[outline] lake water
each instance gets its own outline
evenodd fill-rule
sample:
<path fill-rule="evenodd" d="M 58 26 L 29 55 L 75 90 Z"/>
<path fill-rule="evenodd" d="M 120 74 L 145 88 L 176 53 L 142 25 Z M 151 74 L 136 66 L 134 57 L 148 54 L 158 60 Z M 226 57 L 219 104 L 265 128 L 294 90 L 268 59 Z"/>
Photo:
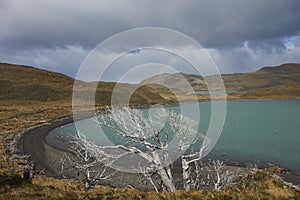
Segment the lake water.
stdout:
<path fill-rule="evenodd" d="M 260 164 L 265 164 L 270 163 L 275 164 L 300 172 L 300 101 L 296 100 L 243 100 L 239 101 L 227 101 L 227 115 L 223 131 L 217 143 L 214 148 L 208 156 L 214 158 L 225 160 L 241 162 L 254 162 Z M 200 121 L 200 126 L 199 130 L 204 133 L 206 132 L 210 118 L 210 102 L 199 102 L 201 116 Z M 65 135 L 76 131 L 74 124 L 69 124 L 53 130 L 47 137 L 51 137 L 57 135 Z M 89 138 L 96 141 L 101 139 L 96 137 L 97 133 L 93 128 L 94 126 L 90 120 L 82 120 L 82 124 L 89 130 Z M 179 110 L 179 107 L 167 107 L 167 109 Z M 189 106 L 189 103 L 183 106 Z"/>

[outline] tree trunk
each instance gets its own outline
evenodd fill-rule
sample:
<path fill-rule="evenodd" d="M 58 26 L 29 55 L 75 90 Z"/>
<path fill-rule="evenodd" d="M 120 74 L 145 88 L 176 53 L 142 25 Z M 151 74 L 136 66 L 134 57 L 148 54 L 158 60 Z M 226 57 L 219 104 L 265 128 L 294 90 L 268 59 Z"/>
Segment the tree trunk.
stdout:
<path fill-rule="evenodd" d="M 160 176 L 163 182 L 170 192 L 174 192 L 176 188 L 175 187 L 174 182 L 173 184 L 173 180 L 170 179 L 167 174 L 164 168 L 160 168 L 159 170 L 158 168 L 158 173 Z"/>
<path fill-rule="evenodd" d="M 87 169 L 86 174 L 86 178 L 85 189 L 88 190 L 91 188 L 91 184 L 90 173 L 89 169 Z"/>
<path fill-rule="evenodd" d="M 172 176 L 169 176 L 165 168 L 162 166 L 160 158 L 158 153 L 157 152 L 153 152 L 153 160 L 155 163 L 156 167 L 158 171 L 159 176 L 160 174 L 161 179 L 170 192 L 172 192 L 176 190 L 175 186 L 173 182 Z"/>
<path fill-rule="evenodd" d="M 218 190 L 220 189 L 221 180 L 219 171 L 217 171 L 217 181 L 215 183 L 215 189 Z"/>
<path fill-rule="evenodd" d="M 183 182 L 183 186 L 185 190 L 186 191 L 190 190 L 190 181 L 189 166 L 187 162 L 185 157 L 183 155 L 181 158 L 182 164 L 182 168 Z"/>

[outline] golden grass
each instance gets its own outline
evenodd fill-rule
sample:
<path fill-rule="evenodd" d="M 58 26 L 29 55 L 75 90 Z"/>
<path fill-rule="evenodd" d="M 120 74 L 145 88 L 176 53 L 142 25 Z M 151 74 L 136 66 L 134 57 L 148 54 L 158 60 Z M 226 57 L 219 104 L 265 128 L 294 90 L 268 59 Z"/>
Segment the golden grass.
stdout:
<path fill-rule="evenodd" d="M 0 186 L 0 190 L 1 194 L 0 199 L 69 199 L 91 199 L 95 198 L 106 199 L 261 199 L 265 198 L 270 199 L 295 199 L 300 198 L 300 193 L 289 187 L 284 185 L 270 176 L 269 173 L 276 173 L 278 169 L 271 169 L 267 172 L 257 172 L 254 176 L 250 175 L 243 177 L 237 186 L 233 187 L 227 187 L 220 191 L 208 190 L 201 191 L 193 190 L 187 193 L 183 191 L 179 190 L 172 193 L 166 193 L 144 192 L 137 190 L 125 188 L 119 188 L 115 189 L 107 187 L 100 187 L 94 188 L 88 191 L 83 191 L 84 185 L 76 183 L 71 180 L 71 183 L 82 190 L 75 191 L 68 186 L 65 180 L 60 180 L 44 176 L 35 176 L 31 184 L 26 184 L 22 186 L 14 187 L 9 187 L 4 185 Z M 71 102 L 67 101 L 47 102 L 10 101 L 9 101 L 4 101 L 0 107 L 0 117 L 1 133 L 6 133 L 13 134 L 24 129 L 44 122 L 48 122 L 55 119 L 71 115 Z M 7 164 L 2 155 L 2 172 L 7 174 L 8 172 L 6 168 Z M 16 169 L 16 171 L 21 175 L 22 169 Z"/>
<path fill-rule="evenodd" d="M 172 193 L 163 192 L 161 193 L 157 193 L 153 191 L 145 192 L 134 189 L 124 188 L 112 188 L 101 186 L 85 191 L 83 189 L 83 185 L 74 183 L 71 179 L 72 184 L 77 185 L 75 186 L 82 189 L 80 190 L 74 190 L 69 187 L 64 180 L 58 180 L 47 177 L 39 176 L 34 178 L 32 183 L 24 183 L 20 186 L 14 187 L 0 184 L 0 190 L 1 194 L 0 199 L 127 199 L 141 199 L 146 200 L 165 199 L 167 200 L 176 199 L 243 199 L 300 199 L 300 192 L 288 186 L 286 186 L 279 181 L 272 177 L 270 172 L 258 170 L 253 174 L 248 174 L 240 178 L 237 182 L 238 184 L 234 186 L 224 188 L 219 191 L 213 190 L 195 190 L 193 189 L 188 192 L 178 190 Z"/>
<path fill-rule="evenodd" d="M 256 174 L 243 177 L 236 186 L 223 188 L 221 191 L 207 190 L 200 191 L 192 190 L 187 193 L 183 191 L 179 190 L 172 193 L 166 193 L 144 192 L 137 190 L 125 188 L 118 188 L 100 187 L 94 188 L 88 191 L 78 190 L 73 190 L 67 185 L 65 180 L 60 180 L 44 176 L 35 176 L 32 183 L 23 183 L 20 178 L 12 177 L 7 178 L 12 181 L 20 181 L 19 185 L 2 184 L 2 180 L 0 180 L 0 199 L 98 199 L 181 199 L 300 199 L 300 193 L 276 180 L 269 175 L 275 171 L 264 172 L 258 171 Z M 72 115 L 71 102 L 71 98 L 53 101 L 12 100 L 2 99 L 0 102 L 0 139 L 4 135 L 13 135 L 30 127 L 57 119 Z M 228 99 L 259 98 L 299 98 L 299 84 L 292 84 L 287 87 L 283 86 L 272 86 L 267 88 L 254 90 L 248 93 L 236 93 L 228 95 Z M 139 100 L 139 97 L 135 97 L 136 103 L 153 103 L 157 102 L 162 103 L 166 103 L 165 99 L 175 101 L 173 94 L 164 89 L 160 88 L 159 97 L 151 88 L 146 91 L 140 90 L 138 94 L 142 100 Z M 56 75 L 52 77 L 53 73 L 42 71 L 37 74 L 35 81 L 44 80 L 45 77 L 51 77 L 52 85 L 57 86 L 55 82 L 61 82 L 60 78 L 66 78 L 62 75 Z M 5 149 L 0 144 L 1 164 L 0 174 L 9 174 L 7 168 L 8 164 L 3 155 Z M 32 72 L 36 72 L 34 68 L 29 68 L 28 73 L 24 75 L 20 71 L 19 76 L 24 76 L 22 80 L 23 82 L 32 77 Z M 195 96 L 185 96 L 183 93 L 179 98 L 195 100 Z M 206 100 L 210 97 L 203 95 L 197 95 L 198 99 Z M 68 88 L 73 80 L 67 77 L 69 83 L 65 83 L 64 87 Z M 83 185 L 70 180 L 75 186 L 82 189 Z M 106 84 L 102 83 L 101 89 L 110 91 L 105 87 L 112 84 Z M 15 168 L 16 173 L 22 174 L 22 169 Z M 8 76 L 1 74 L 0 79 L 4 80 Z M 99 108 L 103 107 L 103 101 Z M 22 79 L 15 79 L 16 82 Z M 255 84 L 252 80 L 251 84 Z M 18 76 L 11 76 L 13 78 Z"/>
<path fill-rule="evenodd" d="M 71 115 L 71 102 L 69 101 L 39 102 L 41 101 L 24 101 L 8 100 L 6 101 L 2 100 L 0 106 L 0 139 L 4 140 L 4 136 L 9 137 L 30 127 L 52 121 L 56 119 L 65 117 Z M 8 161 L 4 156 L 5 154 L 5 150 L 9 157 L 8 149 L 5 149 L 3 145 L 4 142 L 1 142 L 0 147 L 0 152 L 2 156 L 0 158 L 2 168 L 0 168 L 0 173 L 9 173 L 7 166 L 11 162 L 9 158 Z M 15 166 L 15 172 L 20 174 L 24 170 Z"/>

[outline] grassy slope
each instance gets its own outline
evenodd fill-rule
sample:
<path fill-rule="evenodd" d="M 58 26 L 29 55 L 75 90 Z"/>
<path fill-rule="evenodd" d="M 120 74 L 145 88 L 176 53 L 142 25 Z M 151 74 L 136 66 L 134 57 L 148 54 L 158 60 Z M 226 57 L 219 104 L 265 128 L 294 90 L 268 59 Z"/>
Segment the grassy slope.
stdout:
<path fill-rule="evenodd" d="M 265 67 L 255 72 L 244 74 L 233 74 L 223 75 L 222 77 L 224 81 L 226 88 L 236 89 L 249 90 L 265 88 L 282 85 L 296 84 L 300 84 L 300 64 L 285 64 L 275 67 Z"/>
<path fill-rule="evenodd" d="M 253 99 L 254 98 L 299 98 L 300 96 L 299 92 L 300 86 L 300 64 L 285 64 L 275 67 L 265 67 L 255 72 L 242 74 L 226 74 L 222 75 L 224 85 L 227 90 L 242 90 L 247 92 L 245 93 L 236 94 L 228 96 L 235 99 L 242 98 L 242 99 L 249 98 Z M 149 83 L 155 81 L 161 82 L 168 85 L 172 85 L 173 89 L 187 90 L 184 83 L 183 77 L 188 81 L 195 90 L 207 90 L 206 85 L 202 77 L 196 75 L 190 74 L 164 74 L 160 76 L 155 76 L 150 78 L 143 81 L 143 83 Z M 210 76 L 206 77 L 206 81 L 213 83 L 216 82 L 216 76 Z M 219 89 L 216 84 L 213 89 L 217 90 Z"/>
<path fill-rule="evenodd" d="M 38 124 L 48 122 L 66 116 L 71 115 L 71 104 L 70 93 L 66 92 L 72 90 L 73 79 L 64 75 L 28 67 L 4 64 L 0 64 L 0 133 L 14 134 L 27 128 Z M 74 191 L 68 187 L 65 181 L 39 176 L 35 177 L 33 183 L 29 184 L 23 182 L 18 177 L 0 176 L 0 199 L 78 199 L 95 198 L 114 199 L 118 198 L 123 199 L 208 199 L 260 199 L 264 198 L 273 199 L 299 199 L 300 193 L 284 185 L 268 176 L 262 176 L 258 174 L 257 176 L 245 178 L 240 184 L 234 187 L 226 188 L 220 192 L 214 191 L 192 191 L 188 193 L 181 191 L 177 191 L 174 193 L 167 193 L 143 192 L 136 190 L 123 188 L 115 189 L 104 187 L 97 188 L 88 192 L 80 191 Z M 138 93 L 135 101 L 139 103 L 161 101 L 161 97 L 170 95 L 169 91 L 159 87 L 143 88 L 136 92 Z M 102 103 L 109 102 L 108 97 L 115 83 L 100 83 L 98 87 L 99 101 L 102 99 Z M 292 90 L 299 95 L 299 90 L 294 88 L 300 84 L 290 85 L 291 89 L 280 85 L 268 87 L 268 90 L 286 89 L 290 91 Z M 0 169 L 1 173 L 7 174 L 6 163 L 1 161 L 2 168 Z M 129 87 L 139 87 L 139 85 L 129 85 L 123 84 L 124 90 Z M 23 172 L 16 169 L 17 174 Z M 33 84 L 37 88 L 30 88 Z M 43 96 L 47 94 L 47 99 Z M 269 94 L 273 94 L 272 90 Z M 50 98 L 51 95 L 55 96 Z"/>
<path fill-rule="evenodd" d="M 10 64 L 0 63 L 0 100 L 28 100 L 50 102 L 48 101 L 71 100 L 72 96 L 73 85 L 75 80 L 72 78 L 62 74 L 48 71 L 26 66 L 14 65 Z M 145 86 L 140 87 L 140 85 L 130 84 L 120 84 L 120 95 L 125 94 L 131 89 L 132 90 L 137 89 L 131 99 L 131 103 L 138 104 L 159 103 L 164 102 L 164 98 L 159 93 L 168 92 L 168 90 L 162 87 L 157 91 L 152 88 Z M 110 105 L 110 97 L 116 83 L 100 82 L 98 84 L 96 96 L 96 102 L 100 105 Z M 84 88 L 82 92 L 91 90 L 89 83 L 83 82 L 81 80 L 80 84 Z"/>
<path fill-rule="evenodd" d="M 0 199 L 10 200 L 19 199 L 139 199 L 144 200 L 163 199 L 167 200 L 172 199 L 239 199 L 289 199 L 300 199 L 300 192 L 288 186 L 286 186 L 279 181 L 272 177 L 272 173 L 268 171 L 257 171 L 252 174 L 247 174 L 237 180 L 238 184 L 236 186 L 226 187 L 219 191 L 213 190 L 193 190 L 186 192 L 179 190 L 172 193 L 168 193 L 164 192 L 160 193 L 152 192 L 145 192 L 133 189 L 125 188 L 118 188 L 100 187 L 92 189 L 88 191 L 80 190 L 73 190 L 67 186 L 64 180 L 57 180 L 41 176 L 33 179 L 33 183 L 28 183 L 24 181 L 18 176 L 10 177 L 0 175 L 0 190 L 1 194 Z M 83 185 L 77 184 L 77 188 L 83 188 Z"/>
<path fill-rule="evenodd" d="M 25 66 L 15 65 L 0 63 L 0 100 L 24 100 L 47 101 L 71 100 L 74 80 L 73 78 L 57 73 Z M 235 99 L 272 98 L 299 98 L 300 80 L 300 64 L 286 64 L 276 67 L 265 67 L 253 73 L 241 74 L 229 74 L 221 75 L 226 89 L 231 90 L 244 90 L 244 93 L 234 94 L 229 95 L 229 98 Z M 167 89 L 161 86 L 143 86 L 136 84 L 120 84 L 120 96 L 127 94 L 129 90 L 136 90 L 131 98 L 131 103 L 134 105 L 159 103 L 163 103 L 167 100 L 172 102 L 176 101 L 174 94 Z M 196 75 L 188 74 L 165 74 L 144 80 L 143 84 L 156 80 L 159 76 L 159 81 L 167 85 L 171 85 L 171 89 L 180 90 L 180 92 L 186 92 L 189 90 L 185 87 L 183 76 L 189 82 L 194 89 L 199 90 L 203 90 L 207 89 L 203 78 Z M 99 82 L 96 95 L 96 101 L 98 105 L 106 105 L 110 104 L 111 96 L 115 83 L 103 82 Z M 90 83 L 80 82 L 85 90 L 90 90 Z M 214 83 L 216 78 L 214 75 L 206 78 L 210 82 Z M 218 89 L 217 86 L 213 89 Z"/>
<path fill-rule="evenodd" d="M 8 100 L 12 99 L 19 100 L 32 100 L 49 101 L 66 99 L 71 96 L 71 91 L 74 79 L 61 74 L 48 71 L 25 66 L 5 64 L 1 63 L 0 66 L 0 100 Z"/>

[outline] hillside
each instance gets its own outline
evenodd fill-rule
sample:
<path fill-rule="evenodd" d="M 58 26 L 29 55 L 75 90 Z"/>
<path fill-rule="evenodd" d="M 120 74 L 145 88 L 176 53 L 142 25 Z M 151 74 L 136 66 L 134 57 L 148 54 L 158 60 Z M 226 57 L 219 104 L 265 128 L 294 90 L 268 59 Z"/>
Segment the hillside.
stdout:
<path fill-rule="evenodd" d="M 26 66 L 0 63 L 0 100 L 30 100 L 47 102 L 51 101 L 66 100 L 70 101 L 72 98 L 73 85 L 75 80 L 72 78 L 62 74 Z M 169 93 L 169 91 L 160 86 L 158 91 L 146 86 L 141 87 L 137 84 L 120 84 L 120 95 L 127 93 L 129 89 L 137 89 L 131 99 L 131 103 L 136 104 L 161 103 L 165 100 L 159 93 Z M 109 105 L 112 92 L 116 83 L 100 82 L 98 84 L 96 95 L 96 102 L 100 105 Z M 82 92 L 90 90 L 90 84 L 86 82 L 81 82 L 82 88 Z"/>
<path fill-rule="evenodd" d="M 300 64 L 283 64 L 283 65 L 272 67 L 264 67 L 257 71 L 251 73 L 243 74 L 234 74 L 222 75 L 226 88 L 232 89 L 251 90 L 261 88 L 266 88 L 276 86 L 285 85 L 300 84 Z"/>
<path fill-rule="evenodd" d="M 70 98 L 73 85 L 74 79 L 71 78 L 62 74 L 57 73 L 26 66 L 8 64 L 0 63 L 0 70 L 1 71 L 0 78 L 0 100 L 30 100 L 49 101 L 66 99 Z"/>
<path fill-rule="evenodd" d="M 72 98 L 72 94 L 74 79 L 62 74 L 26 66 L 8 64 L 0 63 L 0 100 L 23 100 L 47 102 L 66 100 L 70 102 Z M 222 77 L 226 90 L 238 90 L 239 92 L 229 94 L 228 99 L 252 99 L 257 98 L 261 99 L 272 98 L 300 98 L 300 64 L 284 64 L 276 67 L 265 67 L 255 72 L 242 74 L 224 74 Z M 139 105 L 161 103 L 175 103 L 176 99 L 173 93 L 168 89 L 153 83 L 171 85 L 170 89 L 179 94 L 179 98 L 186 99 L 191 99 L 195 98 L 190 93 L 190 88 L 185 87 L 184 81 L 187 80 L 194 90 L 208 90 L 202 77 L 191 74 L 162 74 L 146 79 L 140 83 L 147 85 L 120 83 L 120 98 L 131 90 L 135 91 L 130 100 L 131 105 Z M 96 103 L 100 106 L 109 105 L 111 100 L 111 95 L 116 83 L 110 82 L 99 82 L 96 94 Z M 82 88 L 82 93 L 90 90 L 90 83 L 85 82 L 81 82 Z M 214 84 L 216 76 L 209 76 L 205 79 Z M 209 95 L 197 95 L 197 99 L 208 99 Z M 217 90 L 219 89 L 216 85 L 213 89 Z"/>
<path fill-rule="evenodd" d="M 299 92 L 300 88 L 300 64 L 283 64 L 283 65 L 272 67 L 264 67 L 257 71 L 251 73 L 227 74 L 221 75 L 225 86 L 226 90 L 237 90 L 241 92 L 230 94 L 229 97 L 234 99 L 239 98 L 299 98 L 300 96 Z M 192 74 L 164 74 L 160 75 L 157 75 L 143 81 L 141 83 L 160 83 L 168 85 L 172 85 L 172 89 L 177 90 L 188 93 L 191 92 L 189 89 L 184 86 L 186 80 L 188 81 L 194 90 L 207 90 L 207 87 L 202 77 Z M 208 76 L 205 81 L 211 82 L 212 86 L 216 81 L 217 76 Z M 215 90 L 220 90 L 216 84 L 213 88 Z M 197 96 L 201 98 L 201 94 Z"/>
<path fill-rule="evenodd" d="M 255 171 L 254 174 L 246 174 L 238 180 L 238 184 L 234 186 L 226 187 L 219 191 L 206 189 L 201 191 L 193 190 L 186 192 L 179 190 L 173 193 L 157 193 L 153 191 L 145 192 L 134 189 L 126 188 L 111 188 L 102 186 L 94 188 L 88 191 L 80 190 L 75 190 L 69 186 L 66 180 L 60 180 L 41 175 L 37 171 L 31 184 L 21 179 L 21 176 L 26 163 L 19 166 L 13 165 L 15 174 L 10 175 L 10 164 L 13 160 L 6 156 L 2 156 L 0 162 L 1 162 L 0 175 L 0 183 L 1 199 L 115 199 L 300 199 L 300 193 L 290 186 L 284 185 L 281 181 L 274 178 L 273 171 Z M 46 123 L 61 118 L 72 115 L 71 99 L 71 95 L 74 79 L 61 74 L 56 73 L 24 66 L 4 64 L 0 64 L 0 134 L 0 139 L 2 143 L 0 150 L 1 155 L 5 155 L 8 151 L 3 144 L 19 132 L 23 131 L 27 128 Z M 146 102 L 151 103 L 161 101 L 165 103 L 166 98 L 174 99 L 174 95 L 168 90 L 157 85 L 150 85 L 144 86 L 129 84 L 121 84 L 121 88 L 122 93 L 127 92 L 129 87 L 138 88 L 131 100 L 132 103 L 142 104 Z M 248 91 L 247 94 L 254 92 L 257 98 L 264 98 L 268 95 L 284 91 L 286 90 L 294 94 L 299 95 L 299 81 L 294 84 L 282 84 Z M 98 91 L 96 97 L 100 105 L 109 102 L 111 93 L 116 83 L 99 82 L 98 87 Z M 270 73 L 268 68 L 254 73 L 266 74 Z M 194 75 L 184 75 L 193 78 L 196 82 L 199 78 Z M 288 76 L 290 69 L 285 68 L 288 72 L 284 75 L 280 71 L 280 76 Z M 82 82 L 86 89 L 89 89 L 89 83 Z M 84 188 L 83 184 L 76 183 L 78 188 Z M 259 90 L 270 91 L 267 93 L 263 93 Z M 46 99 L 43 95 L 47 95 Z"/>

